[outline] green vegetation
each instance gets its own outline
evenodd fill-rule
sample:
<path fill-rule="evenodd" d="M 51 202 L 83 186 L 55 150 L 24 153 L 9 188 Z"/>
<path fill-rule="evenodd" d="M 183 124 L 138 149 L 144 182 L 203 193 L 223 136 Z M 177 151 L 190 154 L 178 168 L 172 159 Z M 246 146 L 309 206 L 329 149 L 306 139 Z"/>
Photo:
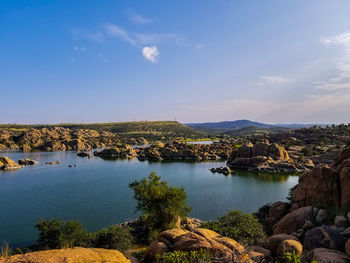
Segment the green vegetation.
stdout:
<path fill-rule="evenodd" d="M 8 243 L 5 242 L 1 247 L 0 252 L 0 259 L 2 258 L 6 258 L 10 256 L 11 256 L 12 252 L 10 247 Z"/>
<path fill-rule="evenodd" d="M 92 247 L 112 249 L 116 249 L 124 251 L 132 247 L 132 238 L 129 229 L 121 226 L 111 226 L 105 229 L 103 229 L 95 233 L 89 233 L 83 229 L 81 224 L 79 222 L 71 220 L 65 222 L 58 219 L 46 220 L 40 219 L 38 223 L 35 226 L 39 232 L 38 244 L 37 248 L 40 250 L 44 249 L 48 249 L 71 248 L 75 246 L 86 247 Z"/>
<path fill-rule="evenodd" d="M 159 232 L 174 227 L 179 219 L 184 217 L 189 213 L 191 209 L 187 204 L 187 195 L 183 188 L 169 187 L 166 181 L 161 181 L 159 177 L 153 172 L 150 176 L 139 181 L 132 182 L 129 186 L 134 192 L 134 197 L 137 201 L 137 210 L 142 212 L 141 220 L 146 227 L 147 237 L 148 242 L 155 239 Z"/>
<path fill-rule="evenodd" d="M 158 255 L 157 260 L 156 262 L 161 263 L 199 263 L 211 262 L 211 257 L 209 252 L 204 250 L 199 250 L 201 251 L 192 251 L 186 252 L 180 251 L 176 251 L 165 253 Z"/>
<path fill-rule="evenodd" d="M 294 250 L 293 253 L 288 252 L 284 254 L 285 257 L 285 261 L 283 262 L 290 263 L 299 263 L 303 262 L 301 260 L 301 256 L 296 254 L 295 254 Z M 317 261 L 314 261 L 314 260 L 309 263 L 317 263 Z"/>
<path fill-rule="evenodd" d="M 32 125 L 10 124 L 1 124 L 0 129 L 8 129 L 21 131 L 32 128 L 46 128 L 59 127 L 68 128 L 73 130 L 80 129 L 92 129 L 100 132 L 105 131 L 116 134 L 120 139 L 125 140 L 132 138 L 136 138 L 143 137 L 149 141 L 153 141 L 160 140 L 165 141 L 179 139 L 177 140 L 187 139 L 192 140 L 205 138 L 209 137 L 205 132 L 199 131 L 174 121 L 139 121 L 135 122 L 124 122 L 108 123 L 74 124 L 63 124 L 41 125 Z"/>
<path fill-rule="evenodd" d="M 93 234 L 94 238 L 92 243 L 94 248 L 95 247 L 109 249 L 116 249 L 121 251 L 125 251 L 131 247 L 132 247 L 133 243 L 132 241 L 133 239 L 130 233 L 130 229 L 126 227 L 116 226 L 111 226 L 109 227 L 101 230 Z"/>
<path fill-rule="evenodd" d="M 66 222 L 58 220 L 60 219 L 46 220 L 40 219 L 38 223 L 35 226 L 39 232 L 38 244 L 41 249 L 46 249 L 67 248 L 77 246 L 85 246 L 84 242 L 86 237 L 86 231 L 82 227 L 81 223 L 71 220 Z"/>
<path fill-rule="evenodd" d="M 249 245 L 256 244 L 260 238 L 264 237 L 264 233 L 261 225 L 258 220 L 254 216 L 250 214 L 246 214 L 238 210 L 234 210 L 221 217 L 219 217 L 217 221 L 212 221 L 202 224 L 201 227 L 210 229 L 224 236 L 232 238 L 238 242 L 243 245 Z"/>

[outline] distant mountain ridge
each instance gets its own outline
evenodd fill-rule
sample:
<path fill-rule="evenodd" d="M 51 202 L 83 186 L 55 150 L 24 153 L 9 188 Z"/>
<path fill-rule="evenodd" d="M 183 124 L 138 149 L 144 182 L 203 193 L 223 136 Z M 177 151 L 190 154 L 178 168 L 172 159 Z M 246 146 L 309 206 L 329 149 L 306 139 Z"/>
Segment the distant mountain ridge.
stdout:
<path fill-rule="evenodd" d="M 328 125 L 326 124 L 296 124 L 298 123 L 292 124 L 269 124 L 242 119 L 243 120 L 225 121 L 217 122 L 195 123 L 189 123 L 185 124 L 186 126 L 212 134 L 225 134 L 237 136 L 237 135 L 254 134 L 263 132 L 264 133 L 268 133 L 272 132 L 273 133 L 286 131 L 290 129 L 308 128 L 314 126 L 321 126 L 323 127 Z"/>
<path fill-rule="evenodd" d="M 261 128 L 268 128 L 275 127 L 275 125 L 266 124 L 243 119 L 244 120 L 227 121 L 217 122 L 197 123 L 188 123 L 184 125 L 186 125 L 193 128 L 200 128 L 217 129 L 234 130 L 243 128 L 251 126 L 253 126 Z"/>

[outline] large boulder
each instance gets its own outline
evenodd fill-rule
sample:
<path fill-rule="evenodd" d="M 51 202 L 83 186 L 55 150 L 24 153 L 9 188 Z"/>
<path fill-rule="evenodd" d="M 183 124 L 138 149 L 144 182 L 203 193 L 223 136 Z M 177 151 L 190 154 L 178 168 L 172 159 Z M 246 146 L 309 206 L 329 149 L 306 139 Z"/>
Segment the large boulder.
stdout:
<path fill-rule="evenodd" d="M 303 207 L 295 210 L 289 213 L 282 218 L 279 222 L 274 225 L 273 229 L 273 233 L 276 234 L 291 234 L 295 232 L 299 229 L 303 228 L 303 227 L 307 220 L 313 221 L 313 220 L 316 216 L 318 212 L 318 209 L 311 206 L 307 206 L 309 207 Z"/>
<path fill-rule="evenodd" d="M 270 251 L 272 252 L 272 254 L 276 255 L 277 253 L 278 248 L 282 242 L 286 240 L 290 240 L 299 241 L 295 236 L 284 234 L 277 234 L 269 237 L 264 240 L 263 240 L 261 245 L 266 248 Z"/>
<path fill-rule="evenodd" d="M 278 257 L 284 257 L 286 253 L 293 253 L 297 255 L 301 255 L 303 250 L 303 246 L 302 245 L 299 241 L 293 240 L 285 240 L 281 242 L 278 247 L 276 253 Z"/>
<path fill-rule="evenodd" d="M 316 248 L 310 251 L 310 261 L 312 260 L 317 262 L 320 263 L 350 263 L 350 259 L 348 256 L 341 252 L 325 248 Z"/>
<path fill-rule="evenodd" d="M 321 247 L 331 249 L 339 250 L 343 251 L 344 249 L 345 240 L 344 238 L 338 231 L 326 226 L 321 226 L 323 227 L 318 227 L 310 229 L 311 230 L 306 231 L 303 244 L 305 249 L 308 250 Z"/>
<path fill-rule="evenodd" d="M 12 160 L 6 156 L 1 156 L 0 159 L 0 169 L 7 170 L 17 169 L 23 167 L 20 165 L 16 162 Z"/>
<path fill-rule="evenodd" d="M 337 159 L 329 166 L 327 165 L 315 167 L 313 170 L 306 172 L 300 177 L 298 185 L 292 190 L 292 209 L 312 205 L 317 205 L 321 204 L 332 207 L 350 208 L 350 146 L 340 153 Z"/>
<path fill-rule="evenodd" d="M 156 241 L 152 242 L 147 251 L 146 259 L 153 261 L 157 253 L 161 253 L 169 251 L 195 251 L 204 250 L 209 252 L 213 258 L 223 260 L 231 260 L 234 262 L 252 262 L 246 250 L 238 243 L 232 239 L 224 237 L 213 231 L 201 228 L 197 228 L 192 231 L 188 231 L 180 229 L 172 229 L 160 233 Z"/>
<path fill-rule="evenodd" d="M 22 254 L 0 259 L 0 263 L 16 263 L 20 262 L 37 263 L 63 263 L 67 262 L 72 263 L 78 263 L 87 262 L 102 263 L 106 262 L 113 263 L 130 263 L 130 260 L 125 257 L 122 253 L 117 250 L 111 250 L 99 248 L 84 248 L 76 247 L 78 248 L 66 249 L 58 249 L 42 251 L 35 252 L 24 254 Z"/>

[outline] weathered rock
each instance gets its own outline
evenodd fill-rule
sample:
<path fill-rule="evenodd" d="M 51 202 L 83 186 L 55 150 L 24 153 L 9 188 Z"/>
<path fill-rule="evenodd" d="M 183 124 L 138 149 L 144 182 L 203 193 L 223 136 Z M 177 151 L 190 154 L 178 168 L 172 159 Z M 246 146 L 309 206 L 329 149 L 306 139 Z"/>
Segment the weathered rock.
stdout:
<path fill-rule="evenodd" d="M 272 262 L 272 258 L 271 251 L 269 251 L 269 250 L 259 246 L 252 246 L 247 248 L 248 254 L 249 254 L 251 259 L 255 262 Z"/>
<path fill-rule="evenodd" d="M 276 252 L 277 256 L 282 257 L 284 257 L 286 253 L 293 253 L 297 255 L 301 255 L 303 250 L 303 247 L 301 243 L 295 240 L 283 240 L 279 245 Z"/>
<path fill-rule="evenodd" d="M 316 223 L 320 225 L 325 223 L 328 217 L 328 212 L 326 210 L 322 209 L 320 209 L 316 217 Z"/>
<path fill-rule="evenodd" d="M 6 156 L 1 156 L 0 159 L 0 169 L 6 170 L 10 170 L 22 168 L 20 167 L 23 167 L 16 162 L 12 160 Z"/>
<path fill-rule="evenodd" d="M 18 159 L 18 164 L 23 165 L 34 165 L 39 163 L 40 162 L 30 159 L 20 159 L 19 161 Z"/>
<path fill-rule="evenodd" d="M 293 209 L 305 206 L 323 204 L 332 207 L 339 207 L 346 208 L 350 207 L 350 146 L 340 153 L 337 159 L 332 163 L 330 167 L 327 165 L 317 167 L 310 171 L 305 173 L 300 177 L 298 185 L 292 190 L 292 209 Z"/>
<path fill-rule="evenodd" d="M 333 250 L 324 248 L 316 248 L 312 250 L 311 249 L 310 255 L 311 253 L 311 260 L 313 260 L 319 263 L 336 263 L 334 262 L 341 263 L 348 263 L 350 262 L 350 258 L 346 255 L 345 254 L 338 251 Z"/>
<path fill-rule="evenodd" d="M 348 219 L 343 216 L 336 216 L 334 220 L 334 224 L 336 227 L 343 228 L 347 227 L 349 224 L 349 223 Z"/>
<path fill-rule="evenodd" d="M 344 249 L 345 240 L 343 236 L 337 231 L 330 228 L 326 226 L 321 226 L 323 227 L 317 227 L 307 231 L 305 234 L 304 243 L 303 245 L 305 250 L 310 250 L 312 249 L 321 247 L 331 249 L 339 250 L 343 251 Z"/>
<path fill-rule="evenodd" d="M 297 231 L 298 229 L 302 228 L 307 220 L 311 220 L 311 222 L 316 215 L 317 215 L 318 211 L 317 209 L 312 207 L 313 206 L 309 206 L 307 207 L 303 207 L 293 211 L 284 216 L 279 222 L 274 225 L 273 229 L 273 233 L 276 234 L 290 234 Z"/>
<path fill-rule="evenodd" d="M 45 164 L 50 165 L 61 164 L 61 161 L 54 161 L 50 162 L 46 162 Z"/>
<path fill-rule="evenodd" d="M 346 256 L 350 256 L 350 239 L 348 239 L 345 244 L 345 253 L 348 255 Z"/>
<path fill-rule="evenodd" d="M 262 245 L 272 252 L 274 255 L 277 253 L 277 250 L 281 242 L 285 240 L 292 240 L 299 241 L 295 236 L 284 234 L 275 234 L 277 235 L 273 235 L 265 239 Z"/>
<path fill-rule="evenodd" d="M 122 253 L 117 250 L 111 250 L 99 248 L 81 248 L 77 247 L 72 249 L 58 249 L 42 251 L 35 252 L 24 254 L 22 254 L 0 259 L 0 263 L 20 263 L 18 262 L 27 263 L 63 263 L 67 262 L 72 263 L 78 263 L 87 262 L 102 263 L 106 262 L 113 263 L 130 263 L 130 260 L 125 257 Z"/>
<path fill-rule="evenodd" d="M 81 152 L 77 153 L 77 156 L 81 157 L 85 157 L 92 158 L 92 154 L 88 152 Z"/>
<path fill-rule="evenodd" d="M 240 244 L 229 238 L 221 236 L 215 232 L 207 229 L 198 228 L 193 231 L 187 231 L 180 229 L 172 229 L 160 233 L 156 241 L 152 243 L 152 247 L 148 249 L 146 257 L 148 259 L 154 259 L 155 255 L 155 251 L 167 251 L 167 249 L 182 251 L 190 251 L 205 250 L 210 252 L 211 256 L 221 260 L 231 260 L 234 262 L 252 262 L 248 254 Z"/>
<path fill-rule="evenodd" d="M 281 202 L 280 201 L 272 203 L 269 209 L 269 214 L 268 212 L 269 217 L 273 217 L 279 220 L 288 213 L 288 212 L 290 208 L 290 204 L 286 202 Z"/>

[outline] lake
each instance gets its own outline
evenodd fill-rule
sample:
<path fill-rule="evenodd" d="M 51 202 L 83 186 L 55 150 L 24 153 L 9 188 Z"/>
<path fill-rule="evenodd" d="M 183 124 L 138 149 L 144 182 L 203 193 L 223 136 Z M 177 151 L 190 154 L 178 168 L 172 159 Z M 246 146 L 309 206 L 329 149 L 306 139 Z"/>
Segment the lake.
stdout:
<path fill-rule="evenodd" d="M 40 217 L 47 219 L 56 217 L 65 220 L 70 219 L 79 220 L 88 231 L 95 231 L 107 226 L 124 222 L 138 216 L 135 212 L 136 203 L 132 197 L 133 192 L 127 187 L 129 183 L 147 176 L 154 171 L 171 185 L 179 187 L 184 186 L 188 196 L 188 203 L 193 208 L 190 216 L 205 220 L 215 219 L 234 209 L 238 209 L 247 212 L 253 212 L 266 203 L 286 199 L 289 189 L 297 183 L 299 176 L 289 175 L 283 175 L 261 174 L 238 171 L 232 175 L 212 174 L 208 169 L 215 167 L 223 166 L 225 162 L 158 162 L 152 163 L 147 161 L 141 162 L 136 159 L 111 161 L 95 157 L 89 159 L 76 156 L 76 152 L 36 152 L 32 153 L 10 152 L 0 152 L 0 156 L 5 155 L 16 161 L 22 158 L 34 159 L 41 162 L 37 165 L 29 166 L 13 171 L 0 171 L 0 241 L 6 241 L 12 245 L 24 246 L 36 241 L 37 233 L 34 225 Z M 60 165 L 44 165 L 49 161 L 62 161 Z M 67 165 L 78 165 L 69 169 Z"/>

